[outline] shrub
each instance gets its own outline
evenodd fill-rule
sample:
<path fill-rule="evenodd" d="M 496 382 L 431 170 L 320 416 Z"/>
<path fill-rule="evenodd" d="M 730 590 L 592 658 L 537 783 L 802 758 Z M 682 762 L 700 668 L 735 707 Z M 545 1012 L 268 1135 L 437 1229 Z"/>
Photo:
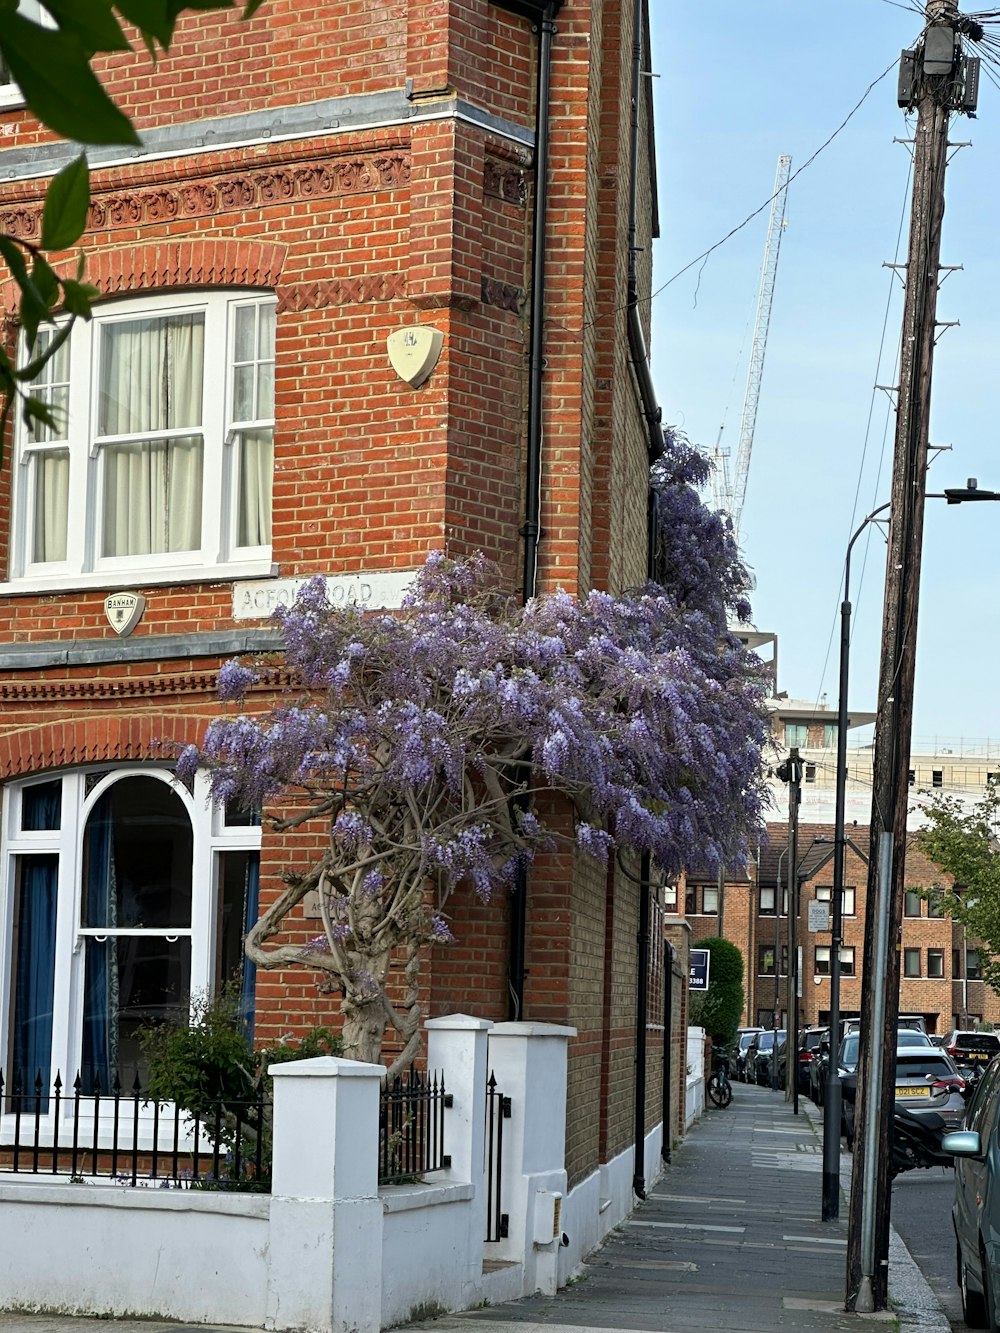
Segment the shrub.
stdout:
<path fill-rule="evenodd" d="M 704 1027 L 711 1038 L 714 1046 L 725 1047 L 734 1041 L 744 1005 L 743 983 L 744 961 L 739 949 L 728 940 L 716 937 L 701 941 L 698 946 L 709 950 L 710 959 L 708 991 L 691 994 L 689 1009 L 690 1023 Z"/>

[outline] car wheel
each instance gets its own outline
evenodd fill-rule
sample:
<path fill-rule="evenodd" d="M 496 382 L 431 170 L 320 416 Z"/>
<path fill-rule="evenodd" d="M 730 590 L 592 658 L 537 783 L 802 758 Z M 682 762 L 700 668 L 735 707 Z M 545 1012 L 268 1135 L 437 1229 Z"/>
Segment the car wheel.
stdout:
<path fill-rule="evenodd" d="M 960 1289 L 963 1320 L 971 1328 L 989 1328 L 989 1320 L 986 1299 L 983 1293 L 972 1290 L 968 1284 L 968 1270 L 962 1256 L 960 1245 L 956 1241 L 958 1282 Z"/>

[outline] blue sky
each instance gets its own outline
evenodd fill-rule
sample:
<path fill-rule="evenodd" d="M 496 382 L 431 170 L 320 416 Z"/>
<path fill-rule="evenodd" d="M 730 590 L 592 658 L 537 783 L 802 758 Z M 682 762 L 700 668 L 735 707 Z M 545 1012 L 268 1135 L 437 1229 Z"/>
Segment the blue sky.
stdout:
<path fill-rule="evenodd" d="M 742 546 L 758 582 L 753 601 L 756 625 L 779 635 L 779 688 L 794 697 L 836 704 L 841 582 L 845 545 L 857 524 L 889 495 L 893 438 L 892 404 L 874 385 L 895 383 L 902 287 L 883 263 L 904 259 L 909 198 L 907 146 L 913 127 L 897 107 L 894 66 L 828 147 L 790 186 L 742 526 Z M 770 197 L 779 154 L 791 154 L 794 173 L 836 129 L 869 87 L 919 34 L 922 20 L 901 0 L 842 0 L 836 7 L 794 0 L 651 1 L 661 236 L 654 248 L 654 291 Z M 945 281 L 937 317 L 962 324 L 943 333 L 936 351 L 931 440 L 954 447 L 931 465 L 930 490 L 978 479 L 981 488 L 1000 490 L 1000 91 L 983 77 L 978 118 L 953 117 L 950 138 L 974 144 L 954 153 L 949 170 L 941 262 L 965 266 Z M 1000 740 L 1000 578 L 1000 503 L 953 507 L 930 500 L 926 513 L 913 745 Z M 722 421 L 731 447 L 738 441 L 747 366 L 768 217 L 767 209 L 711 256 L 672 283 L 653 300 L 652 367 L 664 416 L 706 449 L 714 445 Z M 859 711 L 875 707 L 885 544 L 874 526 L 869 551 L 860 539 L 851 565 L 854 614 L 850 702 Z"/>

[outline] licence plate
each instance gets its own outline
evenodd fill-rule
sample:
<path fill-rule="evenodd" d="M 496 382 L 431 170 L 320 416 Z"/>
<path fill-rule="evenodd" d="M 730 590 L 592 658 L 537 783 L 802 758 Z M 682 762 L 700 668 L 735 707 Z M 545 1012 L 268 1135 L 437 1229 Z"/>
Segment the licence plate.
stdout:
<path fill-rule="evenodd" d="M 987 1062 L 992 1058 L 990 1054 L 985 1052 L 966 1052 L 958 1057 L 960 1062 L 974 1063 Z"/>
<path fill-rule="evenodd" d="M 928 1096 L 928 1090 L 923 1087 L 903 1087 L 897 1086 L 895 1090 L 895 1097 L 897 1098 Z"/>

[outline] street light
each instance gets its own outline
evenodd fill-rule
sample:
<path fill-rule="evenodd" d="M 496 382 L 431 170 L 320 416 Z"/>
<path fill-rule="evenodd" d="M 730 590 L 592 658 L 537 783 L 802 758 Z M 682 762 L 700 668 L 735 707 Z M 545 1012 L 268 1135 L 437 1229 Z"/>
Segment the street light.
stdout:
<path fill-rule="evenodd" d="M 830 978 L 830 1021 L 829 1058 L 824 1103 L 822 1198 L 822 1221 L 838 1220 L 840 1203 L 840 1139 L 842 1091 L 839 1076 L 841 951 L 843 928 L 844 859 L 845 855 L 846 752 L 851 611 L 850 594 L 850 562 L 854 544 L 868 525 L 890 509 L 891 502 L 886 502 L 869 513 L 851 536 L 845 555 L 844 595 L 841 607 L 841 622 L 837 738 Z M 942 498 L 950 505 L 971 502 L 1000 500 L 1000 492 L 979 490 L 976 478 L 969 478 L 965 488 L 947 488 L 941 493 L 929 493 L 925 498 Z M 879 1104 L 869 1096 L 868 1109 Z M 886 1053 L 887 1059 L 895 1060 L 893 1051 Z M 862 1207 L 870 1207 L 873 1200 L 867 1199 Z"/>
<path fill-rule="evenodd" d="M 771 1067 L 771 1091 L 777 1090 L 777 1063 L 776 1054 L 780 1009 L 780 989 L 781 975 L 780 968 L 781 946 L 781 921 L 782 895 L 781 862 L 791 848 L 787 845 L 779 854 L 776 873 L 775 902 L 775 923 L 774 966 L 774 1006 L 772 1012 L 772 1025 L 773 1039 Z"/>

